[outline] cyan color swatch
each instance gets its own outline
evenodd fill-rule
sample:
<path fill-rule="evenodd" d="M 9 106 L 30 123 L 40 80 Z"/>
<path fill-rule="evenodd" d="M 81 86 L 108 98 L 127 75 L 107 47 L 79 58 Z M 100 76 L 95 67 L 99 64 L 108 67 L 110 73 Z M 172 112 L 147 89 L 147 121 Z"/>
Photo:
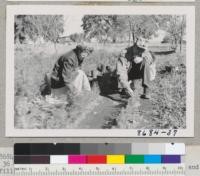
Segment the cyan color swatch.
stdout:
<path fill-rule="evenodd" d="M 151 164 L 157 164 L 161 163 L 161 155 L 145 155 L 144 158 L 144 163 Z"/>

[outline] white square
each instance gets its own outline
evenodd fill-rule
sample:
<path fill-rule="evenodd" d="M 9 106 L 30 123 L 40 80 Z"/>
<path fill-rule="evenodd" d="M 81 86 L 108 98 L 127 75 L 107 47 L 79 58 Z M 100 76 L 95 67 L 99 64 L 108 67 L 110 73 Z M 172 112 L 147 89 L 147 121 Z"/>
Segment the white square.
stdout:
<path fill-rule="evenodd" d="M 50 164 L 68 164 L 68 157 L 65 155 L 51 155 L 50 158 Z"/>
<path fill-rule="evenodd" d="M 181 143 L 173 143 L 175 144 L 171 143 L 169 143 L 165 145 L 165 154 L 170 155 L 185 155 L 185 144 Z"/>

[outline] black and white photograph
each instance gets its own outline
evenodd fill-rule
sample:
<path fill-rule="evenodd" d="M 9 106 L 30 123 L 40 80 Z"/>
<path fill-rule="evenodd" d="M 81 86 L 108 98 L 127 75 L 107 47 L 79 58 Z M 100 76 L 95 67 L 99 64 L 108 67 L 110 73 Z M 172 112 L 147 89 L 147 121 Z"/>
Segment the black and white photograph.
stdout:
<path fill-rule="evenodd" d="M 112 2 L 130 2 L 134 3 L 149 2 L 195 2 L 195 0 L 112 0 Z M 41 1 L 39 0 L 6 0 L 9 1 Z M 110 0 L 89 0 L 92 1 L 101 1 L 108 2 L 106 1 L 110 2 Z M 57 0 L 42 0 L 45 1 L 51 1 L 55 2 Z M 87 1 L 85 0 L 72 0 L 75 1 Z M 71 1 L 69 0 L 58 0 L 61 1 Z"/>
<path fill-rule="evenodd" d="M 176 130 L 177 135 L 168 137 L 192 137 L 194 132 L 194 54 L 195 47 L 194 40 L 195 21 L 194 16 L 194 8 L 185 6 L 179 7 L 173 6 L 169 7 L 165 6 L 97 6 L 9 6 L 7 10 L 6 83 L 6 136 L 47 136 L 56 137 L 60 136 L 91 137 L 137 137 L 138 129 L 143 130 Z"/>

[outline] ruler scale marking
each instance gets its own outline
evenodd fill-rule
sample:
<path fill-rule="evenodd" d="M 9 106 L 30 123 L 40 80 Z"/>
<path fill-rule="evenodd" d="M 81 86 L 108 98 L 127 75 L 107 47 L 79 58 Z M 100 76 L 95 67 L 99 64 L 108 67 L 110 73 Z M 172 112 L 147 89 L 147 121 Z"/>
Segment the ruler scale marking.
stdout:
<path fill-rule="evenodd" d="M 55 173 L 55 168 L 58 176 L 64 175 L 71 176 L 75 176 L 79 175 L 84 176 L 90 176 L 94 175 L 99 176 L 107 176 L 105 175 L 114 176 L 120 176 L 124 175 L 131 176 L 138 176 L 136 175 L 143 176 L 153 175 L 156 176 L 162 175 L 165 176 L 172 174 L 178 176 L 183 176 L 185 172 L 183 171 L 185 170 L 179 170 L 180 167 L 184 168 L 184 164 L 180 164 L 176 166 L 172 165 L 168 165 L 168 166 L 167 170 L 162 168 L 164 167 L 159 165 L 154 165 L 152 169 L 151 166 L 153 165 L 136 165 L 134 169 L 130 169 L 130 167 L 119 166 L 115 165 L 109 166 L 105 165 L 104 167 L 99 170 L 95 170 L 95 167 L 91 168 L 92 166 L 86 167 L 88 168 L 76 166 L 78 167 L 66 167 L 66 171 L 62 171 L 63 166 L 59 166 L 52 168 L 47 172 L 45 169 L 46 166 L 41 166 L 35 167 L 31 173 L 35 173 L 35 175 L 50 175 L 51 173 Z M 20 171 L 16 172 L 16 175 L 26 175 L 31 172 L 28 172 L 29 166 L 26 166 L 22 165 L 21 168 L 24 168 Z M 58 169 L 61 168 L 61 170 Z"/>

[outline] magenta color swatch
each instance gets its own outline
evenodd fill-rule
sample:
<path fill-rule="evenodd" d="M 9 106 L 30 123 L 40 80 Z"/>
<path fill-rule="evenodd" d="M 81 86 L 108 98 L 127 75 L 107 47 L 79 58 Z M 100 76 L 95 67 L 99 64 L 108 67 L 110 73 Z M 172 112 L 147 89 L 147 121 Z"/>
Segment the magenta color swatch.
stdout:
<path fill-rule="evenodd" d="M 71 164 L 86 164 L 87 162 L 87 157 L 84 155 L 69 155 L 68 158 L 68 163 Z"/>

